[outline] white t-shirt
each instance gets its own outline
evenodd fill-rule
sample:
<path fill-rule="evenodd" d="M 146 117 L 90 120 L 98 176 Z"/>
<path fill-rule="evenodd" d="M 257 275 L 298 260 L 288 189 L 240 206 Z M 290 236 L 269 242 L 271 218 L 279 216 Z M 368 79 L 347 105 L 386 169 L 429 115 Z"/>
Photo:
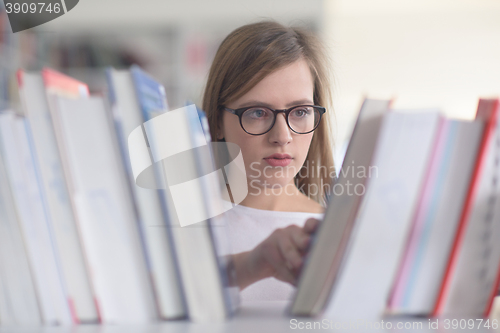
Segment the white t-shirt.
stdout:
<path fill-rule="evenodd" d="M 251 250 L 270 235 L 276 228 L 283 228 L 293 224 L 302 227 L 308 218 L 316 218 L 322 220 L 323 214 L 316 213 L 272 211 L 250 208 L 245 206 L 237 205 L 225 213 L 227 226 L 227 233 L 229 244 L 229 251 L 234 254 Z M 294 288 L 291 284 L 272 278 L 266 278 L 255 283 L 247 287 L 241 291 L 240 296 L 242 302 L 249 301 L 260 301 L 265 300 L 274 301 L 278 301 L 290 300 L 293 295 Z"/>

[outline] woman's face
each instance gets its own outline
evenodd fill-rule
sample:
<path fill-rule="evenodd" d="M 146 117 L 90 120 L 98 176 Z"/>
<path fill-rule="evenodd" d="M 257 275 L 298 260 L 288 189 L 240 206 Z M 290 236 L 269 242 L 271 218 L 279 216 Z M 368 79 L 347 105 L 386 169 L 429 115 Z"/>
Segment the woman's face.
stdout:
<path fill-rule="evenodd" d="M 223 110 L 222 127 L 222 132 L 219 137 L 236 144 L 241 148 L 250 188 L 261 187 L 282 187 L 292 182 L 295 175 L 300 169 L 306 158 L 313 135 L 313 133 L 305 134 L 298 134 L 292 131 L 287 125 L 284 113 L 279 113 L 276 118 L 276 122 L 270 131 L 262 135 L 250 135 L 241 128 L 238 116 Z M 293 106 L 306 104 L 313 105 L 314 82 L 309 67 L 305 60 L 301 59 L 268 75 L 242 97 L 224 106 L 232 109 L 236 109 L 248 106 L 265 106 L 275 109 L 287 109 Z"/>

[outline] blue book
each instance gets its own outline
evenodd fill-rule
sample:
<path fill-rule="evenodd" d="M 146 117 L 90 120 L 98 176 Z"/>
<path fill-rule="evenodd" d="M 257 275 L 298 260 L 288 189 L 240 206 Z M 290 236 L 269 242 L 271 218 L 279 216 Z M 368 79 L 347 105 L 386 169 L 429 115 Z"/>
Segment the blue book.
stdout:
<path fill-rule="evenodd" d="M 209 233 L 213 244 L 223 286 L 223 295 L 226 306 L 228 316 L 233 315 L 239 305 L 239 292 L 237 287 L 230 287 L 230 282 L 228 277 L 232 275 L 232 266 L 228 264 L 227 258 L 220 254 L 228 252 L 229 246 L 229 240 L 226 231 L 226 223 L 224 215 L 222 214 L 207 220 Z M 206 175 L 214 169 L 218 163 L 215 164 L 213 150 L 211 146 L 211 138 L 208 120 L 204 111 L 196 107 L 198 117 L 188 113 L 189 119 L 191 137 L 193 141 L 203 140 L 203 136 L 207 142 L 211 163 L 207 163 L 206 156 L 196 156 L 198 167 L 198 172 L 202 175 Z M 208 203 L 213 202 L 210 198 L 206 198 Z M 201 125 L 201 129 L 196 125 L 198 121 Z M 214 184 L 205 183 L 206 187 Z M 207 189 L 209 193 L 213 193 L 213 190 Z M 225 173 L 222 167 L 222 173 Z"/>
<path fill-rule="evenodd" d="M 149 120 L 159 113 L 162 113 L 168 110 L 168 106 L 165 89 L 162 85 L 139 67 L 135 65 L 133 65 L 130 70 L 134 83 L 139 104 L 145 121 Z"/>
<path fill-rule="evenodd" d="M 160 228 L 165 231 L 163 235 L 157 227 L 170 225 L 171 221 L 165 200 L 165 191 L 138 187 L 135 182 L 128 147 L 128 137 L 138 126 L 142 126 L 145 121 L 153 117 L 152 112 L 157 109 L 154 105 L 166 105 L 166 101 L 163 87 L 151 78 L 138 67 L 134 65 L 136 76 L 131 75 L 133 71 L 108 68 L 106 72 L 109 86 L 109 97 L 111 104 L 122 153 L 123 160 L 129 174 L 130 186 L 135 199 L 137 212 L 141 226 L 140 230 L 147 261 L 154 287 L 161 319 L 172 319 L 185 317 L 187 313 L 183 297 L 182 286 L 177 266 L 174 246 L 170 228 Z M 155 179 L 159 178 L 155 171 Z"/>
<path fill-rule="evenodd" d="M 138 66 L 133 64 L 130 69 L 138 103 L 141 110 L 144 122 L 150 120 L 155 117 L 155 116 L 168 110 L 168 105 L 165 92 L 163 85 L 153 78 Z M 158 190 L 162 205 L 162 209 L 167 220 L 167 225 L 171 225 L 168 209 L 166 204 L 167 200 L 165 191 L 169 189 L 162 190 Z M 166 177 L 159 169 L 155 168 L 156 179 L 162 184 L 166 184 Z"/>

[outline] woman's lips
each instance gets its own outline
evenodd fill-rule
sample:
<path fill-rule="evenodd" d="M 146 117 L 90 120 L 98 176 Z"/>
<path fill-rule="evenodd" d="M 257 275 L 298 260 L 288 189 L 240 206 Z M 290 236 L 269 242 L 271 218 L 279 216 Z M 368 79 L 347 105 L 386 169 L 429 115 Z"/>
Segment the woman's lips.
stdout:
<path fill-rule="evenodd" d="M 264 158 L 265 161 L 271 166 L 275 167 L 279 166 L 282 167 L 286 166 L 290 164 L 292 160 L 291 156 L 287 154 L 274 154 Z"/>

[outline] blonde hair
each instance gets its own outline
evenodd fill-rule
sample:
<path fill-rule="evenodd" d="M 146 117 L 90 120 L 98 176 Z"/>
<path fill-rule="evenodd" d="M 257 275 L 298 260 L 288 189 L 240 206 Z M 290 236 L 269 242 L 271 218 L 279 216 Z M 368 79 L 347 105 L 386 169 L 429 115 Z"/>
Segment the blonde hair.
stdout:
<path fill-rule="evenodd" d="M 286 27 L 274 21 L 264 21 L 243 26 L 230 33 L 221 43 L 211 66 L 204 94 L 202 106 L 207 114 L 212 139 L 217 142 L 217 134 L 222 123 L 222 106 L 243 96 L 267 75 L 276 70 L 292 63 L 302 58 L 308 63 L 314 82 L 314 104 L 324 106 L 331 113 L 331 97 L 327 61 L 324 50 L 318 39 L 311 33 L 304 29 L 297 27 Z M 300 172 L 295 176 L 295 183 L 303 193 L 324 206 L 331 185 L 330 170 L 335 170 L 333 162 L 330 117 L 325 113 L 319 126 L 314 132 L 311 144 L 304 165 L 313 166 L 319 170 L 327 170 L 326 174 L 317 171 L 301 177 Z M 318 190 L 313 194 L 310 189 L 316 185 Z"/>

